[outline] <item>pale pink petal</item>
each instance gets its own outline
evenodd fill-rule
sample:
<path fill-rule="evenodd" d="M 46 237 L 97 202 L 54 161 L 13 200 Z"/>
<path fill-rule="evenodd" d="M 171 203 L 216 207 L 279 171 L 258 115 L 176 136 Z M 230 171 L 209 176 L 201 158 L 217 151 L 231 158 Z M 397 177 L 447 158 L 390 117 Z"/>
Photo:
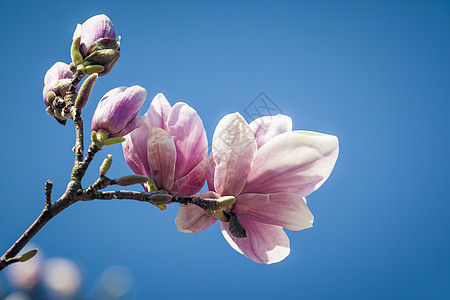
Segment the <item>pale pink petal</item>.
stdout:
<path fill-rule="evenodd" d="M 176 179 L 171 190 L 171 194 L 181 196 L 189 196 L 199 192 L 202 188 L 204 186 L 208 169 L 210 159 L 211 158 L 207 157 L 196 166 L 186 175 L 178 179 Z"/>
<path fill-rule="evenodd" d="M 209 155 L 210 162 L 208 166 L 207 175 L 207 181 L 208 189 L 211 191 L 215 191 L 214 184 L 215 169 L 216 165 L 212 156 L 212 152 L 210 156 Z"/>
<path fill-rule="evenodd" d="M 239 219 L 246 230 L 248 237 L 239 239 L 232 237 L 228 230 L 229 223 L 221 222 L 222 234 L 233 249 L 246 256 L 257 263 L 270 264 L 278 262 L 282 260 L 288 256 L 290 252 L 290 244 L 289 239 L 281 227 L 262 223 L 243 217 Z"/>
<path fill-rule="evenodd" d="M 186 205 L 181 205 L 178 212 L 175 222 L 179 231 L 189 233 L 196 233 L 201 231 L 209 227 L 217 221 L 216 217 L 207 215 L 203 209 L 197 206 L 192 204 Z M 218 199 L 220 196 L 213 192 L 208 192 L 200 194 L 195 195 L 203 199 Z"/>
<path fill-rule="evenodd" d="M 304 199 L 297 194 L 289 193 L 275 193 L 271 194 L 242 194 L 237 197 L 232 211 L 238 216 L 248 218 L 262 223 L 276 225 L 283 227 L 289 230 L 300 230 L 312 227 L 314 217 L 307 206 Z"/>
<path fill-rule="evenodd" d="M 150 130 L 148 126 L 144 123 L 139 127 L 125 136 L 124 135 L 125 140 L 122 144 L 123 151 L 124 157 L 127 163 L 134 172 L 139 175 L 150 176 L 150 170 L 148 161 L 147 150 L 147 143 L 150 136 Z"/>
<path fill-rule="evenodd" d="M 258 150 L 247 183 L 241 193 L 268 193 L 285 192 L 296 193 L 302 196 L 306 196 L 321 186 L 331 173 L 338 157 L 338 140 L 335 136 L 312 132 L 304 131 L 285 132 L 275 137 L 269 141 Z"/>
<path fill-rule="evenodd" d="M 168 126 L 168 131 L 175 144 L 177 152 L 177 158 L 175 172 L 175 178 L 177 179 L 182 177 L 189 173 L 194 167 L 207 157 L 208 151 L 208 143 L 206 133 L 200 118 L 195 110 L 185 103 L 180 102 L 175 104 L 170 112 L 167 122 Z"/>
<path fill-rule="evenodd" d="M 214 187 L 216 192 L 222 196 L 229 195 L 238 195 L 241 191 L 245 183 L 255 157 L 257 147 L 256 142 L 250 127 L 242 116 L 238 113 L 234 113 L 223 117 L 219 123 L 214 133 L 212 144 L 212 154 L 216 165 L 214 179 Z"/>
<path fill-rule="evenodd" d="M 161 128 L 167 131 L 168 130 L 167 125 L 167 121 L 171 108 L 170 104 L 162 93 L 158 93 L 153 99 L 149 108 L 145 115 L 147 116 L 147 120 L 151 126 L 149 127 L 156 127 Z"/>
<path fill-rule="evenodd" d="M 153 127 L 151 131 L 150 138 L 147 143 L 148 157 L 148 161 L 150 169 L 150 175 L 155 182 L 158 188 L 170 191 L 173 185 L 174 181 L 176 154 L 175 144 L 166 131 L 160 128 Z"/>
<path fill-rule="evenodd" d="M 259 148 L 272 138 L 282 133 L 292 131 L 292 119 L 288 116 L 279 114 L 275 116 L 264 116 L 254 120 L 249 125 L 253 132 L 257 143 L 258 147 Z"/>

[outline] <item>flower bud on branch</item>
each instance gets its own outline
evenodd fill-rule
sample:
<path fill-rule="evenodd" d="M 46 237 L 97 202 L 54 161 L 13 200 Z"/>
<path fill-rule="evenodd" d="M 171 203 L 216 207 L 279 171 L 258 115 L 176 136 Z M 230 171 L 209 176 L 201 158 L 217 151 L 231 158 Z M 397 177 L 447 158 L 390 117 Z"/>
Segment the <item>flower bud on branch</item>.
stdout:
<path fill-rule="evenodd" d="M 145 100 L 147 93 L 145 89 L 137 85 L 128 88 L 126 87 L 119 87 L 112 90 L 105 94 L 100 101 L 92 118 L 91 127 L 92 131 L 98 131 L 102 130 L 108 133 L 108 137 L 120 137 L 125 135 L 137 128 L 142 124 L 145 118 L 141 117 L 135 118 Z"/>
<path fill-rule="evenodd" d="M 106 15 L 102 14 L 103 15 L 97 15 L 86 20 L 82 25 L 78 24 L 73 36 L 73 42 L 71 52 L 74 63 L 79 64 L 83 64 L 86 68 L 86 73 L 95 72 L 102 76 L 110 72 L 114 65 L 120 57 L 120 46 L 119 39 L 116 39 L 115 31 L 111 21 Z M 98 67 L 103 67 L 103 69 L 99 69 Z M 94 66 L 99 66 L 94 69 Z"/>

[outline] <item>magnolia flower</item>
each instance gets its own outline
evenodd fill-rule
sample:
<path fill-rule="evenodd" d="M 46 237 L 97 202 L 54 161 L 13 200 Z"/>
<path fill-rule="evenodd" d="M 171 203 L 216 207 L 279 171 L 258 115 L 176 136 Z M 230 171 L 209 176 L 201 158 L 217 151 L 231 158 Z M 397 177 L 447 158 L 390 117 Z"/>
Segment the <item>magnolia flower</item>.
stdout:
<path fill-rule="evenodd" d="M 94 113 L 91 124 L 92 131 L 96 131 L 103 130 L 108 133 L 108 137 L 113 137 L 124 136 L 140 126 L 144 121 L 145 117 L 143 116 L 135 118 L 146 98 L 147 93 L 145 89 L 136 85 L 131 87 L 119 87 L 112 90 L 105 94 L 100 101 Z"/>
<path fill-rule="evenodd" d="M 56 86 L 58 82 L 63 83 L 68 83 L 72 78 L 73 74 L 70 70 L 68 65 L 62 62 L 56 62 L 46 73 L 44 78 L 43 99 L 47 107 L 51 105 L 47 99 L 47 94 L 52 91 L 58 96 L 64 96 L 66 91 L 63 89 L 61 89 Z"/>
<path fill-rule="evenodd" d="M 133 171 L 139 175 L 150 176 L 155 182 L 158 189 L 163 189 L 174 195 L 181 195 L 186 196 L 195 194 L 201 189 L 205 181 L 208 162 L 207 152 L 208 148 L 206 133 L 201 120 L 196 111 L 185 103 L 178 102 L 172 108 L 163 94 L 158 94 L 153 100 L 149 109 L 145 115 L 146 119 L 143 125 L 126 136 L 126 141 L 122 143 L 125 160 Z"/>
<path fill-rule="evenodd" d="M 338 154 L 338 140 L 335 136 L 306 131 L 292 131 L 292 122 L 289 117 L 282 115 L 263 117 L 248 124 L 238 112 L 224 117 L 218 124 L 213 137 L 210 171 L 208 178 L 210 192 L 198 195 L 204 198 L 217 199 L 222 196 L 234 196 L 236 200 L 230 207 L 221 214 L 208 215 L 204 210 L 194 205 L 181 206 L 175 221 L 179 230 L 185 232 L 199 232 L 216 222 L 218 217 L 225 222 L 221 222 L 222 234 L 230 245 L 237 251 L 258 263 L 269 264 L 279 262 L 289 255 L 290 251 L 289 239 L 283 229 L 300 230 L 311 227 L 313 222 L 313 216 L 307 206 L 305 197 L 320 187 L 329 176 L 335 164 Z M 241 234 L 241 238 L 235 237 Z"/>
<path fill-rule="evenodd" d="M 106 15 L 102 14 L 91 17 L 82 24 L 78 24 L 75 31 L 73 35 L 73 39 L 76 39 L 77 37 L 81 37 L 80 46 L 82 55 L 87 57 L 88 50 L 95 42 L 103 38 L 108 38 L 115 39 L 116 37 L 114 28 L 112 23 Z"/>

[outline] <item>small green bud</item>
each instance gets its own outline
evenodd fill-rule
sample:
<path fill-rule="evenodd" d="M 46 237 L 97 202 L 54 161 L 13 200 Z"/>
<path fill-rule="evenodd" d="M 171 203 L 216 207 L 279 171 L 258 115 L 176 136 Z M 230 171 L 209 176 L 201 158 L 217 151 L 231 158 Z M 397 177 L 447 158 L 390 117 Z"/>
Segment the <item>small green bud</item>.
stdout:
<path fill-rule="evenodd" d="M 81 110 L 86 104 L 89 98 L 92 89 L 98 77 L 98 74 L 94 73 L 86 79 L 81 87 L 79 92 L 75 101 L 75 108 L 79 110 Z"/>
<path fill-rule="evenodd" d="M 101 129 L 96 133 L 97 135 L 97 139 L 103 143 L 105 139 L 107 139 L 109 135 L 109 133 Z"/>
<path fill-rule="evenodd" d="M 167 207 L 166 204 L 159 204 L 155 205 L 155 206 L 162 211 L 166 210 Z"/>
<path fill-rule="evenodd" d="M 209 209 L 205 209 L 204 211 L 207 215 L 211 216 L 212 215 L 212 211 Z"/>
<path fill-rule="evenodd" d="M 38 251 L 37 249 L 32 249 L 34 250 L 29 251 L 26 253 L 18 257 L 19 262 L 25 262 L 32 258 L 36 255 Z"/>
<path fill-rule="evenodd" d="M 141 184 L 146 183 L 148 178 L 146 176 L 140 175 L 128 175 L 119 178 L 115 180 L 116 184 L 120 185 L 121 186 L 127 186 L 137 184 Z"/>
<path fill-rule="evenodd" d="M 103 72 L 105 68 L 101 65 L 89 65 L 85 67 L 86 73 L 86 74 L 90 75 L 95 73 L 99 73 Z"/>
<path fill-rule="evenodd" d="M 219 220 L 224 222 L 228 222 L 230 220 L 229 216 L 228 216 L 221 210 L 218 210 L 214 211 L 214 216 Z"/>
<path fill-rule="evenodd" d="M 110 154 L 108 154 L 106 158 L 104 160 L 100 168 L 100 173 L 101 175 L 105 175 L 107 173 L 111 166 L 112 162 L 112 155 Z"/>
<path fill-rule="evenodd" d="M 109 138 L 105 140 L 104 141 L 104 145 L 112 145 L 121 143 L 125 141 L 125 138 L 121 137 L 112 137 L 114 138 Z"/>
<path fill-rule="evenodd" d="M 151 177 L 148 177 L 147 185 L 149 193 L 150 192 L 157 191 L 157 189 L 156 185 L 154 181 Z"/>
<path fill-rule="evenodd" d="M 56 93 L 53 91 L 51 91 L 47 93 L 46 97 L 49 104 L 50 105 L 52 105 L 54 100 L 56 99 Z"/>
<path fill-rule="evenodd" d="M 170 203 L 173 197 L 167 194 L 155 194 L 150 196 L 150 202 L 151 202 L 156 205 L 157 204 L 163 204 Z"/>
<path fill-rule="evenodd" d="M 78 37 L 73 40 L 73 42 L 71 48 L 71 54 L 72 60 L 74 63 L 78 65 L 83 63 L 83 58 L 81 53 L 80 52 L 80 44 L 81 36 Z"/>
<path fill-rule="evenodd" d="M 76 63 L 72 62 L 69 64 L 69 68 L 72 73 L 74 73 L 76 71 L 77 67 Z"/>
<path fill-rule="evenodd" d="M 96 131 L 92 131 L 91 134 L 91 140 L 95 143 L 99 142 L 98 138 L 97 137 L 97 133 Z"/>

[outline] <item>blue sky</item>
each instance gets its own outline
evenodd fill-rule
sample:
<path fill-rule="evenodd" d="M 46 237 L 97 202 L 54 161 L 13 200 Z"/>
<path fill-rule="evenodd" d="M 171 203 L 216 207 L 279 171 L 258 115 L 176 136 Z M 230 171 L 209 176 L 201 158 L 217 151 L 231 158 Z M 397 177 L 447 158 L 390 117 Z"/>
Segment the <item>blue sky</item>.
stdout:
<path fill-rule="evenodd" d="M 315 217 L 314 227 L 300 232 L 288 232 L 291 242 L 291 255 L 283 262 L 268 266 L 257 264 L 232 250 L 223 238 L 217 225 L 195 235 L 177 232 L 174 221 L 178 207 L 172 206 L 162 213 L 150 205 L 130 201 L 77 203 L 50 222 L 33 240 L 47 257 L 66 257 L 75 261 L 82 270 L 84 291 L 90 292 L 100 272 L 112 265 L 125 265 L 135 279 L 128 299 L 178 299 L 237 298 L 268 299 L 278 297 L 297 299 L 447 299 L 450 295 L 450 195 L 447 187 L 450 143 L 448 119 L 450 110 L 450 3 L 446 1 L 242 1 L 215 2 L 211 1 L 92 1 L 72 7 L 64 2 L 2 2 L 0 6 L 0 20 L 2 69 L 0 83 L 3 93 L 3 108 L 1 112 L 2 144 L 0 154 L 2 189 L 0 227 L 0 249 L 2 254 L 32 222 L 43 207 L 44 183 L 48 178 L 54 182 L 54 199 L 64 191 L 73 162 L 73 125 L 60 126 L 45 113 L 42 99 L 43 75 L 57 61 L 70 62 L 69 48 L 75 25 L 96 14 L 105 13 L 110 17 L 121 40 L 122 55 L 112 72 L 98 81 L 84 112 L 87 129 L 97 101 L 111 88 L 138 84 L 146 88 L 149 96 L 141 112 L 146 110 L 153 96 L 162 91 L 171 103 L 183 101 L 198 110 L 210 139 L 218 121 L 226 114 L 244 110 L 262 91 L 286 114 L 293 118 L 295 129 L 318 131 L 339 136 L 340 154 L 333 174 L 322 187 L 308 197 L 308 204 Z M 84 180 L 86 185 L 95 180 L 102 158 L 110 152 L 114 158 L 110 177 L 131 174 L 119 147 L 110 147 L 99 155 Z M 0 274 L 0 285 L 7 286 L 5 276 Z"/>

